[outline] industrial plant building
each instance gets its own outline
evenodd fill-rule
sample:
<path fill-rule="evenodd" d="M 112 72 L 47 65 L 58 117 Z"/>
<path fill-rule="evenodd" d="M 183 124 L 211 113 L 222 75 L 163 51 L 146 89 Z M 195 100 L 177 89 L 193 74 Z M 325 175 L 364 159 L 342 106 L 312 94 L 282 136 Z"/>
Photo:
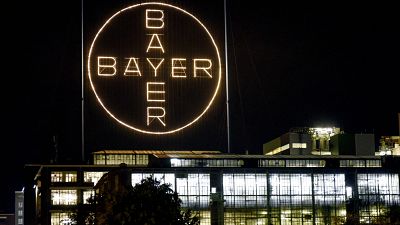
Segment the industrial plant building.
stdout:
<path fill-rule="evenodd" d="M 31 191 L 31 199 L 35 201 L 36 214 L 30 217 L 35 218 L 43 225 L 58 225 L 71 223 L 69 217 L 74 211 L 79 203 L 87 203 L 87 199 L 94 194 L 94 187 L 104 174 L 118 168 L 121 163 L 126 164 L 130 174 L 128 180 L 133 186 L 146 177 L 153 176 L 162 182 L 171 184 L 171 188 L 178 193 L 184 207 L 193 209 L 199 215 L 201 224 L 250 225 L 275 224 L 343 224 L 347 221 L 356 221 L 363 224 L 390 222 L 391 215 L 400 205 L 399 167 L 400 159 L 392 155 L 375 155 L 368 146 L 358 144 L 357 134 L 346 137 L 344 143 L 356 143 L 348 145 L 349 149 L 342 151 L 347 146 L 340 143 L 343 133 L 332 135 L 326 143 L 318 146 L 331 146 L 329 150 L 325 147 L 316 152 L 313 132 L 297 132 L 287 135 L 290 141 L 282 142 L 282 146 L 289 145 L 288 151 L 293 154 L 285 154 L 285 149 L 278 154 L 270 155 L 265 152 L 261 155 L 248 155 L 228 154 L 217 151 L 157 151 L 135 150 L 106 150 L 93 153 L 92 165 L 30 165 L 36 172 L 34 190 Z M 360 137 L 364 143 L 372 143 L 369 135 Z M 341 155 L 336 153 L 354 151 L 355 155 Z M 329 154 L 313 154 L 321 151 L 332 152 Z M 302 134 L 301 138 L 296 138 L 294 134 Z M 314 147 L 306 148 L 309 144 Z M 295 151 L 299 149 L 307 151 Z"/>

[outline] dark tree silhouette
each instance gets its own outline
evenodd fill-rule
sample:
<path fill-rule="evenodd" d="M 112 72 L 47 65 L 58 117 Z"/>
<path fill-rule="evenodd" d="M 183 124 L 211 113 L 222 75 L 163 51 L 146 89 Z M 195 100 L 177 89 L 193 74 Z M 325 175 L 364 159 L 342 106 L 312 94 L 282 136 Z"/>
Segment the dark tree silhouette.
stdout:
<path fill-rule="evenodd" d="M 90 200 L 91 204 L 87 207 L 82 206 L 78 208 L 77 212 L 71 217 L 78 225 L 107 225 L 111 224 L 116 225 L 200 225 L 199 218 L 193 215 L 190 209 L 183 210 L 181 206 L 182 201 L 179 198 L 176 192 L 171 189 L 169 184 L 162 184 L 157 180 L 152 177 L 141 180 L 140 184 L 124 191 L 116 192 L 111 190 L 107 190 L 100 194 L 93 196 Z"/>

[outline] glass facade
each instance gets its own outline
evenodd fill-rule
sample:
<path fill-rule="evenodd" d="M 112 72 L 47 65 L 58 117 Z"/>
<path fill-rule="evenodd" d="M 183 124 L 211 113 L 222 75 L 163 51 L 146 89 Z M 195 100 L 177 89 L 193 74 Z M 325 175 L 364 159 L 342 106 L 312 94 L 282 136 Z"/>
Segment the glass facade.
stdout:
<path fill-rule="evenodd" d="M 133 186 L 140 182 L 143 179 L 152 176 L 156 179 L 162 183 L 166 183 L 171 185 L 171 189 L 177 192 L 182 202 L 182 207 L 189 207 L 196 210 L 201 209 L 207 208 L 209 206 L 210 196 L 210 174 L 204 174 L 192 173 L 186 174 L 162 173 L 132 173 L 132 184 Z"/>
<path fill-rule="evenodd" d="M 303 173 L 224 173 L 222 176 L 222 192 L 224 203 L 223 209 L 224 220 L 224 224 L 339 224 L 345 221 L 346 217 L 346 195 L 345 174 Z M 152 175 L 163 183 L 170 183 L 173 190 L 177 191 L 182 201 L 182 206 L 192 208 L 202 215 L 201 224 L 210 224 L 210 192 L 211 188 L 210 181 L 210 174 L 204 173 L 132 173 L 132 185 L 139 183 L 142 179 Z M 398 179 L 393 181 L 393 185 L 398 185 Z"/>
<path fill-rule="evenodd" d="M 350 184 L 346 184 L 346 173 L 280 173 L 267 172 L 223 173 L 218 175 L 221 179 L 221 196 L 223 196 L 223 208 L 222 212 L 224 224 L 229 225 L 244 224 L 248 225 L 271 224 L 344 224 L 349 213 L 346 208 L 352 198 L 358 196 L 359 202 L 358 216 L 361 223 L 376 223 L 387 219 L 386 215 L 390 206 L 400 205 L 399 175 L 395 173 L 358 173 L 355 178 L 356 188 Z M 164 173 L 132 173 L 131 177 L 133 187 L 143 179 L 152 176 L 162 183 L 170 184 L 172 189 L 178 193 L 184 208 L 191 208 L 195 214 L 200 217 L 201 225 L 211 225 L 211 192 L 216 192 L 216 187 L 211 187 L 211 173 L 191 172 L 175 172 Z M 77 205 L 78 193 L 82 194 L 83 201 L 87 204 L 87 200 L 95 192 L 91 189 L 84 189 L 80 191 L 72 189 L 51 189 L 51 205 Z M 63 182 L 76 179 L 76 173 L 60 171 L 52 173 L 51 182 Z M 65 224 L 68 222 L 68 213 L 62 212 L 51 212 L 51 225 Z M 83 181 L 96 183 L 105 172 L 83 172 Z M 272 162 L 282 163 L 281 160 L 262 160 L 268 164 Z M 320 166 L 321 161 L 314 161 Z M 287 161 L 283 164 L 287 166 Z"/>
<path fill-rule="evenodd" d="M 144 155 L 126 154 L 96 154 L 94 157 L 94 164 L 97 165 L 118 165 L 122 163 L 124 163 L 128 165 L 133 165 L 144 166 L 148 165 L 148 155 Z"/>
<path fill-rule="evenodd" d="M 359 200 L 360 198 L 360 221 L 367 223 L 379 222 L 382 217 L 386 218 L 388 206 L 400 204 L 399 197 L 399 178 L 398 174 L 358 174 L 357 177 Z"/>
<path fill-rule="evenodd" d="M 224 218 L 226 224 L 313 224 L 315 219 L 315 224 L 327 224 L 333 221 L 344 220 L 346 215 L 345 200 L 345 179 L 344 174 L 314 174 L 284 173 L 256 174 L 223 174 L 223 180 L 225 207 L 226 208 Z"/>
<path fill-rule="evenodd" d="M 225 203 L 225 207 L 230 208 L 250 208 L 254 207 L 265 208 L 267 204 L 267 178 L 266 174 L 223 174 L 223 191 Z"/>
<path fill-rule="evenodd" d="M 340 224 L 345 221 L 346 217 L 346 193 L 345 178 L 345 174 L 313 174 L 313 186 L 314 190 L 313 193 L 314 197 L 315 217 L 315 224 Z"/>
<path fill-rule="evenodd" d="M 386 169 L 387 161 L 368 157 L 360 158 L 343 157 L 339 158 L 328 157 L 312 158 L 285 158 L 281 157 L 261 158 L 249 158 L 240 159 L 217 159 L 213 158 L 187 159 L 165 158 L 164 162 L 160 163 L 161 158 L 156 159 L 159 167 L 151 167 L 147 168 L 131 166 L 131 181 L 133 186 L 139 183 L 146 178 L 152 176 L 162 183 L 170 184 L 171 189 L 177 192 L 184 208 L 191 208 L 194 214 L 199 216 L 201 225 L 210 225 L 215 223 L 227 225 L 257 225 L 266 224 L 270 225 L 303 224 L 309 225 L 336 224 L 344 224 L 347 220 L 356 218 L 361 224 L 378 224 L 382 222 L 389 223 L 388 214 L 393 207 L 400 205 L 400 199 L 399 174 L 395 168 Z M 68 212 L 72 212 L 79 203 L 88 204 L 87 199 L 94 194 L 93 187 L 108 170 L 114 170 L 116 166 L 104 167 L 97 166 L 88 168 L 56 168 L 48 174 L 48 192 L 50 196 L 40 204 L 47 204 L 51 218 L 47 218 L 45 225 L 69 224 Z M 137 156 L 148 156 L 143 154 L 134 156 L 135 163 L 147 163 L 148 157 L 141 158 Z M 127 160 L 118 157 L 112 160 Z M 164 169 L 159 165 L 169 165 Z"/>

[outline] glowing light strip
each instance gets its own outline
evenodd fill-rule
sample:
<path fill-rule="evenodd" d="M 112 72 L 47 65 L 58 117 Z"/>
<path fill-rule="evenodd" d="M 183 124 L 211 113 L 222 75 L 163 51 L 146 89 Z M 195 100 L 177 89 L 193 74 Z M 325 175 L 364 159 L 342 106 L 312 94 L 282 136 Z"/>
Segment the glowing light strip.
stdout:
<path fill-rule="evenodd" d="M 208 30 L 203 23 L 194 16 L 188 12 L 182 9 L 175 6 L 164 3 L 152 2 L 148 2 L 146 3 L 142 3 L 130 6 L 119 11 L 110 17 L 100 29 L 95 36 L 92 43 L 90 47 L 88 58 L 88 73 L 90 84 L 95 95 L 98 101 L 106 112 L 119 123 L 129 128 L 143 133 L 160 135 L 163 134 L 170 134 L 181 130 L 185 128 L 190 126 L 201 118 L 210 107 L 214 100 L 217 95 L 220 86 L 221 80 L 221 61 L 218 47 L 210 32 Z M 105 27 L 109 24 L 112 19 L 121 13 L 127 10 L 140 6 L 144 6 L 147 5 L 159 5 L 172 8 L 178 10 L 191 17 L 199 23 L 207 33 L 211 39 L 216 51 L 218 57 L 218 61 L 219 69 L 218 68 L 219 75 L 217 87 L 209 103 L 203 111 L 193 120 L 185 125 L 181 127 L 176 129 L 163 132 L 157 132 L 145 130 L 134 127 L 119 119 L 110 112 L 104 105 L 97 93 L 91 77 L 91 72 L 90 65 L 93 48 L 98 37 Z"/>

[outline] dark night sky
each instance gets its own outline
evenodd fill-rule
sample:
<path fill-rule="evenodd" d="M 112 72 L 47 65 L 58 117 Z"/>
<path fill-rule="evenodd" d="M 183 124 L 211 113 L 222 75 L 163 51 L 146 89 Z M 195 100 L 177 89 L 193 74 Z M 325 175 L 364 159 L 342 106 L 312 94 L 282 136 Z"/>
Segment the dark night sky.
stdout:
<path fill-rule="evenodd" d="M 384 135 L 399 135 L 397 113 L 400 112 L 399 95 L 399 13 L 394 4 L 363 4 L 309 5 L 271 5 L 259 6 L 257 1 L 228 1 L 228 51 L 230 83 L 232 152 L 241 153 L 248 149 L 250 153 L 262 153 L 262 144 L 297 126 L 321 126 L 326 125 L 339 127 L 346 132 L 374 132 L 377 137 Z M 54 154 L 53 134 L 58 136 L 58 148 L 62 162 L 75 162 L 80 158 L 81 140 L 81 50 L 80 1 L 30 1 L 26 3 L 14 3 L 6 7 L 3 14 L 2 41 L 2 95 L 3 141 L 1 163 L 1 180 L 0 211 L 13 211 L 14 191 L 22 189 L 25 164 L 48 163 Z M 183 3 L 175 1 L 170 3 L 179 5 L 196 15 L 219 34 L 223 36 L 223 3 L 196 0 Z M 103 19 L 115 10 L 136 2 L 114 1 L 92 3 L 88 1 L 85 14 L 98 16 Z M 88 20 L 96 21 L 95 16 Z M 121 140 L 120 136 L 112 140 Z"/>

